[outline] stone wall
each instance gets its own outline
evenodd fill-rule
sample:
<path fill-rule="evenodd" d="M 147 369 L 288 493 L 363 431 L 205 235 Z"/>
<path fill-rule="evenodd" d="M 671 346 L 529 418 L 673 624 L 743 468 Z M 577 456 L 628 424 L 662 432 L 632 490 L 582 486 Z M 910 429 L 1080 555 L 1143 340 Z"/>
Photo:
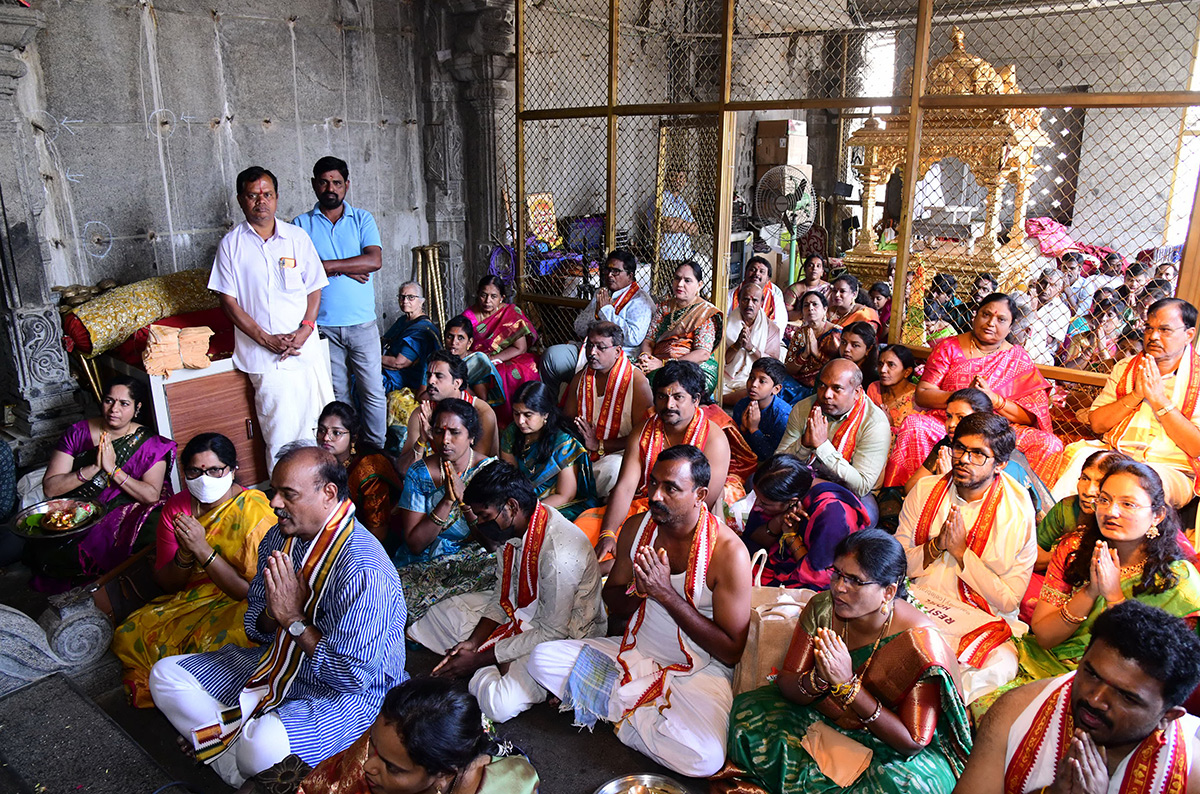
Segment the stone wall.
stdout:
<path fill-rule="evenodd" d="M 0 329 L 2 401 L 16 405 L 16 435 L 51 438 L 79 413 L 77 391 L 58 342 L 57 316 L 50 287 L 113 278 L 122 283 L 211 264 L 219 239 L 242 218 L 233 190 L 236 173 L 251 164 L 268 167 L 280 180 L 279 216 L 288 219 L 312 207 L 311 163 L 329 153 L 347 160 L 351 173 L 349 202 L 373 212 L 381 230 L 385 265 L 376 280 L 376 303 L 383 327 L 396 318 L 396 288 L 412 274 L 411 247 L 441 240 L 449 245 L 443 261 L 450 312 L 462 310 L 468 281 L 484 271 L 490 241 L 503 235 L 500 163 L 505 157 L 512 182 L 512 0 L 416 0 L 391 3 L 368 0 L 224 0 L 207 6 L 181 0 L 42 2 L 33 10 L 0 0 L 0 178 L 5 210 L 4 321 Z"/>

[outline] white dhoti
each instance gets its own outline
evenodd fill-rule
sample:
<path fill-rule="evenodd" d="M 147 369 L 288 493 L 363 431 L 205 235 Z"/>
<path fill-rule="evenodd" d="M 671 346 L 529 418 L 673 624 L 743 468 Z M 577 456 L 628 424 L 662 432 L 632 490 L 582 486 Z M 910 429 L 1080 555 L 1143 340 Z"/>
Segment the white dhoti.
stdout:
<path fill-rule="evenodd" d="M 1087 458 L 1095 452 L 1110 449 L 1105 443 L 1095 440 L 1076 441 L 1066 447 L 1063 454 L 1065 468 L 1051 490 L 1052 496 L 1058 501 L 1077 495 L 1077 483 Z M 1194 482 L 1192 473 L 1166 464 L 1149 461 L 1140 461 L 1151 467 L 1162 479 L 1167 502 L 1177 509 L 1184 507 L 1194 496 Z"/>
<path fill-rule="evenodd" d="M 249 373 L 248 377 L 255 391 L 255 406 L 266 449 L 268 472 L 272 472 L 278 452 L 287 444 L 300 440 L 314 440 L 317 420 L 323 407 L 333 400 L 333 390 L 327 366 L 317 362 L 310 366 L 296 369 L 278 369 L 262 373 Z"/>
<path fill-rule="evenodd" d="M 507 672 L 502 674 L 494 664 L 477 670 L 470 680 L 468 688 L 478 701 L 482 711 L 491 720 L 498 723 L 505 722 L 547 698 L 548 692 L 529 675 L 527 656 L 510 661 Z M 491 592 L 476 592 L 451 597 L 436 604 L 408 628 L 409 638 L 436 653 L 444 655 L 457 644 L 469 638 L 495 597 Z"/>
<path fill-rule="evenodd" d="M 592 465 L 596 491 L 597 495 L 606 499 L 617 481 L 623 459 L 624 451 L 613 453 L 608 453 Z"/>
<path fill-rule="evenodd" d="M 178 664 L 186 655 L 165 658 L 154 665 L 149 676 L 149 685 L 155 705 L 188 742 L 192 744 L 192 731 L 219 722 L 219 714 L 230 707 L 214 699 L 193 675 Z M 211 763 L 212 768 L 229 786 L 238 787 L 247 779 L 277 764 L 292 752 L 284 724 L 274 713 L 247 720 L 230 748 Z"/>
<path fill-rule="evenodd" d="M 617 737 L 624 743 L 674 771 L 693 777 L 709 777 L 718 771 L 725 762 L 728 721 L 733 699 L 729 668 L 714 662 L 686 675 L 676 675 L 669 678 L 670 697 L 669 706 L 660 712 L 656 706 L 650 705 L 636 709 L 616 728 Z M 540 644 L 529 657 L 529 672 L 536 681 L 560 698 L 564 695 L 568 678 L 585 643 L 616 661 L 621 641 L 615 637 L 585 640 L 562 640 Z M 614 688 L 610 701 L 608 721 L 618 723 L 625 709 L 626 694 L 620 686 Z M 622 656 L 633 669 L 656 663 L 633 648 Z"/>

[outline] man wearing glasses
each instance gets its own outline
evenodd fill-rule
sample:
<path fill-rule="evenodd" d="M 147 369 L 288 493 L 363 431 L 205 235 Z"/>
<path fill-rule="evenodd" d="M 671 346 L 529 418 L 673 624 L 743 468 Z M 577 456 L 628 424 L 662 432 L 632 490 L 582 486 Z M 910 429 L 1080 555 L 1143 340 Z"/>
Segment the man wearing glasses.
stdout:
<path fill-rule="evenodd" d="M 1033 507 L 1026 488 L 1002 470 L 1015 447 L 1015 434 L 1007 419 L 993 414 L 975 413 L 963 418 L 955 429 L 951 450 L 952 470 L 947 476 L 921 478 L 904 500 L 896 537 L 906 549 L 911 593 L 957 647 L 967 704 L 1013 679 L 1019 669 L 1014 637 L 1027 629 L 1017 618 L 1021 600 L 1027 589 L 1037 554 Z"/>
<path fill-rule="evenodd" d="M 425 313 L 425 298 L 422 287 L 415 280 L 403 284 L 399 291 L 398 299 L 401 315 L 383 336 L 381 362 L 384 390 L 389 392 L 407 387 L 416 395 L 422 386 L 429 357 L 441 344 L 441 337 L 438 329 Z"/>
<path fill-rule="evenodd" d="M 623 346 L 624 338 L 621 326 L 604 320 L 594 322 L 588 327 L 584 349 L 587 366 L 574 376 L 567 390 L 564 415 L 573 421 L 591 458 L 597 493 L 606 497 L 617 480 L 628 438 L 632 431 L 634 417 L 644 417 L 653 404 L 653 394 L 645 372 L 633 365 Z"/>
<path fill-rule="evenodd" d="M 636 281 L 637 259 L 629 250 L 615 248 L 608 256 L 600 271 L 601 286 L 587 306 L 578 315 L 574 323 L 574 332 L 578 338 L 585 339 L 591 323 L 605 320 L 619 326 L 624 336 L 623 346 L 631 359 L 636 359 L 648 331 L 655 306 L 652 298 L 647 291 L 640 288 Z M 539 364 L 539 372 L 543 381 L 554 390 L 584 368 L 585 361 L 581 355 L 581 346 L 578 342 L 551 346 L 542 357 Z"/>
<path fill-rule="evenodd" d="M 1192 343 L 1196 334 L 1197 308 L 1178 298 L 1164 298 L 1149 306 L 1143 341 L 1143 352 L 1118 362 L 1090 409 L 1090 427 L 1102 440 L 1074 442 L 1064 450 L 1065 469 L 1051 492 L 1059 500 L 1074 494 L 1084 461 L 1094 450 L 1115 449 L 1151 466 L 1161 477 L 1168 501 L 1177 509 L 1190 502 L 1197 490 L 1197 470 L 1200 465 L 1200 417 L 1197 412 L 1200 389 L 1200 365 Z"/>

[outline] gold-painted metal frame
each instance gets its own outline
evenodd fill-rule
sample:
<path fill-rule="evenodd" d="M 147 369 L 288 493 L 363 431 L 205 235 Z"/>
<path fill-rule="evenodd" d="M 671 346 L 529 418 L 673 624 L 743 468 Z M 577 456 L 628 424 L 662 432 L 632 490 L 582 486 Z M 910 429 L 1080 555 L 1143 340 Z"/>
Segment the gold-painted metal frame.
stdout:
<path fill-rule="evenodd" d="M 713 238 L 713 276 L 711 301 L 723 307 L 728 286 L 729 260 L 728 236 L 719 232 L 731 226 L 737 111 L 820 109 L 853 109 L 884 106 L 907 109 L 907 121 L 901 220 L 898 230 L 894 284 L 904 285 L 911 255 L 911 214 L 918 178 L 925 111 L 957 109 L 1084 108 L 1182 108 L 1200 104 L 1200 91 L 1027 93 L 984 95 L 938 95 L 925 93 L 930 60 L 930 40 L 935 0 L 918 0 L 911 96 L 822 98 L 749 101 L 731 101 L 731 84 L 736 0 L 723 0 L 722 62 L 720 91 L 716 101 L 680 103 L 620 104 L 618 98 L 620 0 L 609 0 L 608 92 L 606 105 L 527 110 L 525 106 L 525 0 L 516 0 L 516 190 L 519 202 L 524 195 L 524 123 L 556 119 L 605 118 L 607 125 L 607 155 L 606 248 L 613 248 L 616 236 L 618 155 L 616 148 L 621 117 L 653 115 L 682 116 L 717 116 L 720 132 L 720 167 L 716 182 L 718 199 Z M 1198 178 L 1180 269 L 1177 296 L 1200 306 L 1200 182 Z M 1104 383 L 1105 376 L 1061 367 L 1040 366 L 1047 378 L 1090 385 Z M 518 299 L 539 303 L 563 303 L 564 299 L 523 293 L 518 286 Z M 904 311 L 892 311 L 890 338 L 901 338 Z M 518 285 L 525 274 L 525 246 L 517 245 Z M 526 231 L 523 213 L 518 213 L 517 240 L 525 240 Z"/>

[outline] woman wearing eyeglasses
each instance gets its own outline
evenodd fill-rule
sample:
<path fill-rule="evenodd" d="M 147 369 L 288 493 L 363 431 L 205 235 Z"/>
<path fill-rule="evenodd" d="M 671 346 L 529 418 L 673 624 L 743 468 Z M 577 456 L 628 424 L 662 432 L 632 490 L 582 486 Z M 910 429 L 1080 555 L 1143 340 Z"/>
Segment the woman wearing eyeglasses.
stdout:
<path fill-rule="evenodd" d="M 1017 679 L 994 695 L 1030 681 L 1057 676 L 1075 669 L 1090 641 L 1092 625 L 1101 612 L 1127 599 L 1135 599 L 1183 618 L 1200 612 L 1200 574 L 1186 558 L 1180 543 L 1185 543 L 1176 511 L 1166 502 L 1162 481 L 1154 470 L 1142 463 L 1125 459 L 1112 461 L 1095 500 L 1094 514 L 1081 513 L 1078 530 L 1063 536 L 1051 556 L 1041 594 L 1031 622 L 1031 632 L 1018 642 L 1020 671 Z M 991 704 L 985 699 L 979 705 L 984 708 Z"/>
<path fill-rule="evenodd" d="M 713 792 L 806 792 L 951 792 L 973 744 L 963 699 L 954 682 L 959 672 L 954 653 L 928 617 L 905 601 L 906 554 L 897 540 L 880 529 L 866 529 L 845 537 L 835 550 L 829 591 L 814 595 L 803 612 L 776 683 L 736 696 L 731 712 L 726 766 L 717 776 Z"/>
<path fill-rule="evenodd" d="M 167 593 L 134 612 L 115 631 L 111 648 L 125 666 L 124 683 L 132 704 L 142 709 L 154 706 L 146 681 L 152 664 L 167 656 L 213 650 L 227 644 L 252 647 L 242 628 L 248 587 L 257 570 L 257 549 L 265 533 L 277 520 L 264 492 L 245 489 L 233 480 L 238 467 L 236 450 L 229 439 L 217 433 L 204 433 L 189 440 L 181 457 L 186 488 L 166 501 L 157 531 L 154 580 Z"/>
<path fill-rule="evenodd" d="M 331 453 L 347 469 L 350 497 L 356 509 L 355 518 L 388 548 L 389 552 L 394 551 L 399 541 L 389 542 L 389 523 L 403 486 L 391 461 L 378 449 L 364 439 L 361 421 L 353 407 L 343 402 L 335 401 L 327 405 L 319 415 L 316 436 L 317 444 Z"/>

